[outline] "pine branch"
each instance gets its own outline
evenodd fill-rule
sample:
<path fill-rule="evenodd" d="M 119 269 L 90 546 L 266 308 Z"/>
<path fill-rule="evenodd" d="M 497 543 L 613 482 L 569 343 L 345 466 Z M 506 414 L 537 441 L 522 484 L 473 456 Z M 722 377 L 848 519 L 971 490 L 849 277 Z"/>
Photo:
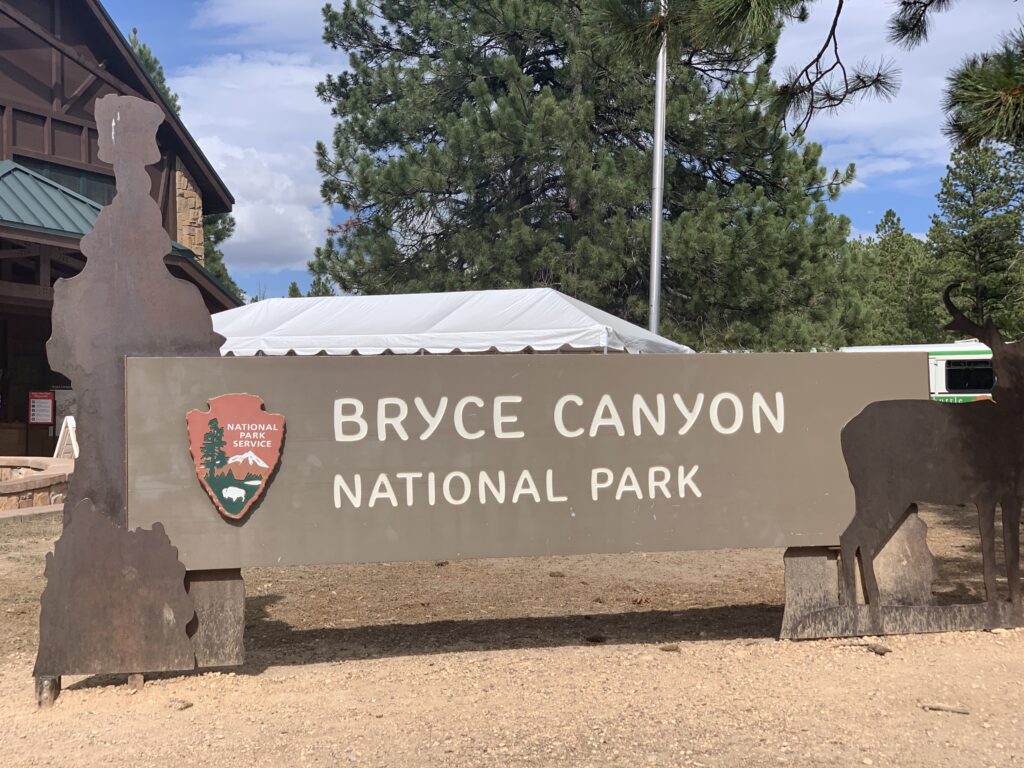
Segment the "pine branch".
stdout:
<path fill-rule="evenodd" d="M 957 0 L 898 0 L 897 9 L 891 17 L 888 26 L 889 30 L 888 39 L 893 42 L 909 49 L 927 41 L 929 32 L 930 16 L 933 12 L 941 12 L 948 11 Z"/>
<path fill-rule="evenodd" d="M 946 132 L 954 141 L 965 146 L 976 146 L 987 140 L 1002 142 L 1021 147 L 1024 143 L 1024 30 L 1019 30 L 1004 38 L 1001 47 L 993 52 L 970 58 L 949 76 L 944 99 L 944 107 L 948 115 Z"/>

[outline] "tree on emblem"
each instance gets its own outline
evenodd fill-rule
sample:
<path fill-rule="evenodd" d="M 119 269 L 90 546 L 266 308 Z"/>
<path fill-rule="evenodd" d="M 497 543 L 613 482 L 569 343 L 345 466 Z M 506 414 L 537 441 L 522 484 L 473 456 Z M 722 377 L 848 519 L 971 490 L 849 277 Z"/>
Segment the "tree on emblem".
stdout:
<path fill-rule="evenodd" d="M 207 472 L 207 477 L 212 480 L 216 475 L 216 471 L 227 464 L 227 457 L 224 451 L 225 443 L 223 437 L 224 432 L 217 419 L 213 417 L 208 424 L 209 428 L 205 435 L 201 450 L 202 462 Z"/>

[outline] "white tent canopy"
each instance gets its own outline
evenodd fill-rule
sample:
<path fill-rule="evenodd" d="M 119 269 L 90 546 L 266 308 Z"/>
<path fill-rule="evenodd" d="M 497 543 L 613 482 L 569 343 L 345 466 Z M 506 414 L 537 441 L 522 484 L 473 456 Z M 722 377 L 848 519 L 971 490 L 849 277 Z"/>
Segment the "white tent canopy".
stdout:
<path fill-rule="evenodd" d="M 633 353 L 687 353 L 693 350 L 549 288 L 444 293 L 268 299 L 216 314 L 213 318 L 215 330 L 226 338 L 221 354 L 242 356 L 294 354 L 298 355 L 395 354 L 503 351 L 507 352 L 572 350 L 621 351 Z"/>

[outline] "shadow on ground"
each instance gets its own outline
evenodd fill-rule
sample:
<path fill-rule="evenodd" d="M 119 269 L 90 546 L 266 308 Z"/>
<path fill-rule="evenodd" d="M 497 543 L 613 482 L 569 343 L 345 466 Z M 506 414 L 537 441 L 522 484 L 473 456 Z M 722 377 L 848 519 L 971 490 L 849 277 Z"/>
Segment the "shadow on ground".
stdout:
<path fill-rule="evenodd" d="M 977 511 L 973 505 L 951 506 L 930 505 L 922 508 L 921 515 L 929 527 L 928 537 L 929 547 L 933 551 L 938 572 L 938 577 L 933 585 L 933 592 L 939 605 L 980 603 L 985 601 L 985 592 L 979 528 Z M 1006 576 L 1001 525 L 1001 515 L 996 516 L 996 572 L 1000 593 L 1003 598 L 1007 597 Z"/>
<path fill-rule="evenodd" d="M 470 620 L 447 620 L 406 624 L 398 623 L 340 628 L 297 629 L 285 622 L 271 618 L 266 610 L 279 599 L 275 594 L 247 599 L 246 662 L 243 672 L 257 674 L 270 665 L 296 665 L 347 660 L 448 653 L 452 652 L 614 644 L 662 644 L 702 640 L 769 639 L 777 638 L 782 618 L 782 606 L 763 604 L 684 609 L 680 611 L 632 611 L 621 613 Z"/>
<path fill-rule="evenodd" d="M 257 676 L 271 666 L 292 666 L 405 656 L 420 656 L 458 652 L 624 644 L 662 645 L 707 640 L 742 640 L 765 643 L 778 637 L 783 611 L 782 605 L 762 602 L 653 610 L 628 610 L 603 613 L 491 618 L 460 618 L 397 623 L 388 621 L 349 626 L 330 626 L 330 616 L 316 616 L 329 626 L 297 626 L 281 617 L 276 606 L 292 594 L 285 589 L 246 598 L 246 664 L 226 671 Z M 926 506 L 920 512 L 929 526 L 929 545 L 934 553 L 939 574 L 933 590 L 939 605 L 983 602 L 984 588 L 977 514 L 972 506 Z M 1000 524 L 997 518 L 997 569 L 1002 593 L 1006 591 Z M 123 676 L 95 676 L 76 683 L 72 688 L 89 687 L 123 681 Z"/>
<path fill-rule="evenodd" d="M 462 652 L 616 644 L 667 644 L 697 641 L 725 640 L 774 641 L 779 635 L 783 606 L 760 604 L 687 609 L 678 611 L 629 611 L 621 613 L 470 620 L 450 620 L 416 623 L 397 623 L 339 628 L 298 629 L 269 615 L 268 609 L 283 598 L 277 594 L 246 598 L 246 661 L 243 666 L 224 669 L 235 674 L 258 675 L 273 666 L 295 666 L 356 660 Z M 125 683 L 126 675 L 96 675 L 67 686 L 73 690 Z M 150 674 L 146 679 L 163 679 L 188 676 L 201 672 Z"/>

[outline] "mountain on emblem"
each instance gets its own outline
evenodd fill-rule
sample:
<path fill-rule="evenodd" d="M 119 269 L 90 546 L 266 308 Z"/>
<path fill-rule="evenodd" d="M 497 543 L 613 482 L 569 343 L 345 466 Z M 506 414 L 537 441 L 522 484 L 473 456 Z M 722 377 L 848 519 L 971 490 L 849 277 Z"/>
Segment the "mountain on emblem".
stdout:
<path fill-rule="evenodd" d="M 259 458 L 256 454 L 251 451 L 249 451 L 244 454 L 233 456 L 228 459 L 228 464 L 241 463 L 245 462 L 251 465 L 255 465 L 261 468 L 268 469 L 268 465 Z"/>
<path fill-rule="evenodd" d="M 190 449 L 199 481 L 222 516 L 231 520 L 241 520 L 263 494 L 280 460 L 286 422 L 282 415 L 266 412 L 262 398 L 249 394 L 227 394 L 208 400 L 208 411 L 191 410 L 186 416 Z"/>

